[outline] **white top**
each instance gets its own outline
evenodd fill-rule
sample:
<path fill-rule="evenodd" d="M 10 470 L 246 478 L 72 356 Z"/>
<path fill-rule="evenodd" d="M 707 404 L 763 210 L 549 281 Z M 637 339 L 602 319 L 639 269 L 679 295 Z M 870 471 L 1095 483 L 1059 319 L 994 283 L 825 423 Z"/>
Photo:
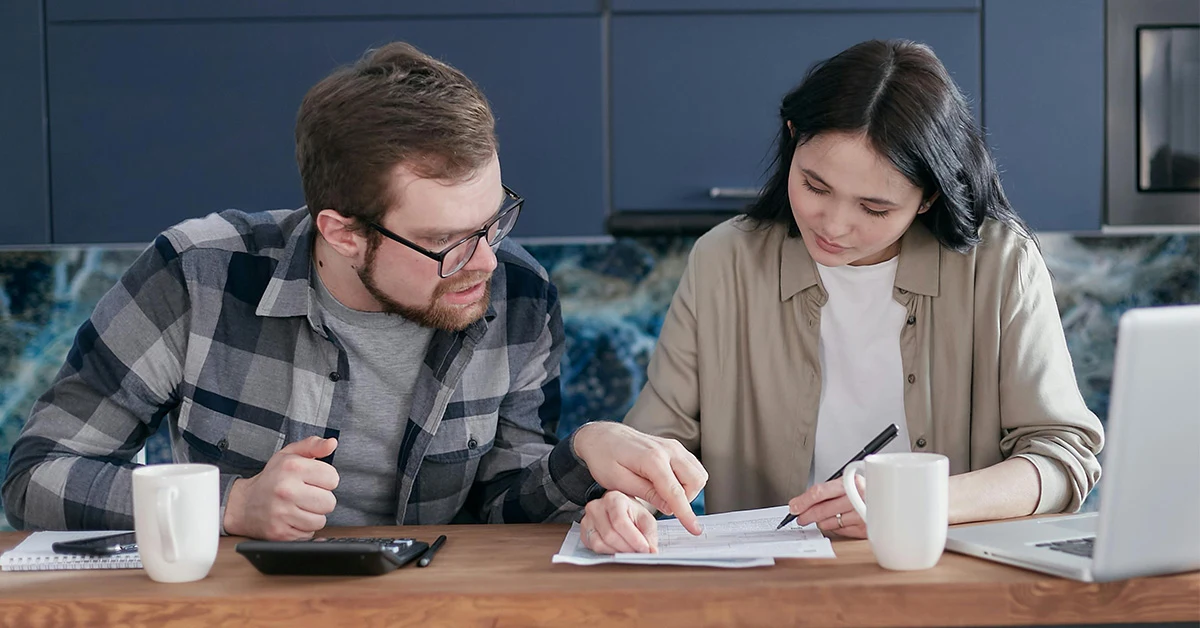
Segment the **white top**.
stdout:
<path fill-rule="evenodd" d="M 911 448 L 905 417 L 903 393 L 903 375 L 899 339 L 907 314 L 905 308 L 891 297 L 899 260 L 898 256 L 876 265 L 827 267 L 817 263 L 819 275 L 828 299 L 821 312 L 819 351 L 822 380 L 813 464 L 809 485 L 825 481 L 892 422 L 900 429 L 897 436 L 882 452 L 909 452 Z"/>

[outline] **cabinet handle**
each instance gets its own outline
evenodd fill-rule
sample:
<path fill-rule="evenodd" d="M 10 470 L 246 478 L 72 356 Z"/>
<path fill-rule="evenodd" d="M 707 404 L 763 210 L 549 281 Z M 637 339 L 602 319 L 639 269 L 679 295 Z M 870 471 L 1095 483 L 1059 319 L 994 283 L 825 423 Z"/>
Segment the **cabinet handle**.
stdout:
<path fill-rule="evenodd" d="M 713 199 L 720 199 L 724 198 L 731 199 L 740 199 L 745 200 L 754 199 L 759 196 L 759 191 L 757 188 L 743 187 L 713 187 L 709 189 L 709 196 Z"/>

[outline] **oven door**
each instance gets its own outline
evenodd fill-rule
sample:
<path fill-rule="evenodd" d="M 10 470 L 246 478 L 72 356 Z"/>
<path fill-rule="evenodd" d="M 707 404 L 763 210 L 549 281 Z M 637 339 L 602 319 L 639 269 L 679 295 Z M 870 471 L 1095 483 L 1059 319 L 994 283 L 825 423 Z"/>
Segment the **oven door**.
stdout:
<path fill-rule="evenodd" d="M 1181 228 L 1188 230 L 1200 228 L 1200 3 L 1195 0 L 1108 0 L 1106 41 L 1107 105 L 1106 162 L 1106 230 Z"/>

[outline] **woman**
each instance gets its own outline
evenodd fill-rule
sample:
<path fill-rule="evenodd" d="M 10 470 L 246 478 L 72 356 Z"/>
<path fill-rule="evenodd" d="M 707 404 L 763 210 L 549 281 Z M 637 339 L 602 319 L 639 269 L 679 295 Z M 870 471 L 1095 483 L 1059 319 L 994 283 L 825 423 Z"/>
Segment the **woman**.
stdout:
<path fill-rule="evenodd" d="M 1031 233 L 1007 202 L 995 167 L 961 93 L 930 48 L 907 41 L 865 41 L 818 65 L 783 101 L 775 174 L 746 215 L 722 224 L 698 240 L 671 306 L 648 372 L 648 383 L 624 422 L 644 432 L 677 440 L 700 458 L 710 475 L 705 500 L 710 513 L 788 503 L 797 520 L 843 536 L 866 537 L 865 525 L 845 495 L 840 481 L 823 482 L 887 425 L 895 422 L 901 433 L 884 451 L 939 452 L 950 458 L 950 524 L 1076 510 L 1099 478 L 1103 428 L 1079 394 L 1046 267 Z M 610 493 L 588 505 L 583 522 L 588 545 L 597 552 L 653 551 L 656 536 L 647 511 L 628 496 Z"/>

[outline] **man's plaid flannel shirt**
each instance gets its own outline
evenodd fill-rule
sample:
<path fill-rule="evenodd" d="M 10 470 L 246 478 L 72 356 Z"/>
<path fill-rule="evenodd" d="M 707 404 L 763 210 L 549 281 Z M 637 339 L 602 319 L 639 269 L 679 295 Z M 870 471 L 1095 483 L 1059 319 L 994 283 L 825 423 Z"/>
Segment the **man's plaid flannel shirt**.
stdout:
<path fill-rule="evenodd" d="M 235 478 L 253 476 L 283 445 L 311 436 L 336 437 L 344 421 L 350 359 L 323 321 L 310 286 L 310 258 L 314 232 L 306 209 L 249 214 L 231 210 L 181 224 L 160 235 L 102 300 L 78 333 L 67 359 L 51 388 L 40 398 L 13 449 L 3 493 L 8 519 L 18 529 L 132 529 L 131 475 L 135 453 L 166 418 L 175 462 L 208 462 L 220 468 L 222 505 Z M 435 524 L 464 519 L 488 522 L 538 522 L 574 519 L 596 486 L 588 470 L 573 453 L 571 438 L 559 442 L 555 436 L 561 401 L 559 373 L 564 344 L 558 293 L 542 268 L 520 247 L 506 240 L 496 251 L 499 263 L 491 284 L 492 303 L 484 318 L 458 333 L 435 332 L 417 381 L 398 459 L 377 461 L 397 469 L 396 524 Z"/>

